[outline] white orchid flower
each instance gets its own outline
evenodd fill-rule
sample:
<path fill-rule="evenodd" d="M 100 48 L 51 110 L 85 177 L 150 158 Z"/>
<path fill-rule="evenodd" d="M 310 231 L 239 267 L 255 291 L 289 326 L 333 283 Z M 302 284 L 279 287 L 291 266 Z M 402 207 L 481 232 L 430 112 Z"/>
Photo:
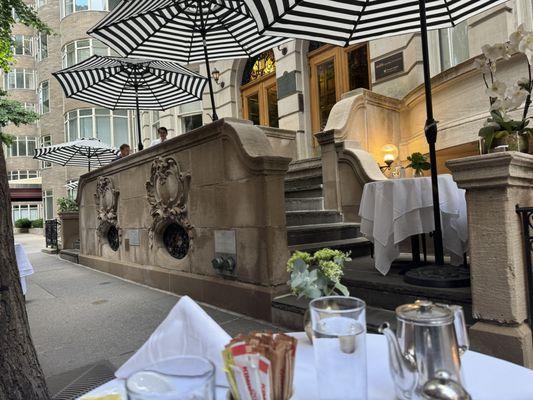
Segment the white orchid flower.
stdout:
<path fill-rule="evenodd" d="M 505 100 L 508 109 L 511 109 L 520 107 L 526 99 L 529 93 L 518 85 L 514 85 L 509 87 L 505 90 Z"/>
<path fill-rule="evenodd" d="M 474 60 L 473 64 L 474 68 L 475 68 L 480 71 L 484 74 L 489 74 L 491 71 L 491 69 L 487 59 L 485 58 L 478 58 Z"/>
<path fill-rule="evenodd" d="M 490 86 L 486 89 L 486 93 L 489 97 L 496 98 L 503 98 L 505 94 L 507 87 L 505 83 L 500 81 L 494 81 L 491 86 Z"/>
<path fill-rule="evenodd" d="M 518 52 L 519 45 L 524 36 L 525 36 L 526 32 L 523 24 L 521 24 L 517 29 L 516 31 L 512 33 L 509 37 L 508 50 L 511 54 Z"/>
<path fill-rule="evenodd" d="M 530 65 L 533 65 L 533 32 L 528 32 L 528 33 L 524 35 L 524 36 L 520 42 L 518 48 L 519 51 L 525 54 L 528 59 Z"/>
<path fill-rule="evenodd" d="M 482 51 L 486 58 L 493 62 L 501 58 L 507 58 L 509 57 L 507 53 L 506 45 L 503 43 L 497 43 L 493 46 L 487 45 L 482 46 Z"/>

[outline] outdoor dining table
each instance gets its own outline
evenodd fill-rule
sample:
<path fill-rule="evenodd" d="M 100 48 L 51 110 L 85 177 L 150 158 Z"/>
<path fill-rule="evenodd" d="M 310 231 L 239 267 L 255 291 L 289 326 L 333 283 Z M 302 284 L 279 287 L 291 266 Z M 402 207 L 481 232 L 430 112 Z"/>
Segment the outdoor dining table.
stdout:
<path fill-rule="evenodd" d="M 373 243 L 375 266 L 384 276 L 389 272 L 392 262 L 400 255 L 399 246 L 400 242 L 412 236 L 432 232 L 434 228 L 432 189 L 431 179 L 427 177 L 415 177 L 417 178 L 391 179 L 368 183 L 364 186 L 359 213 L 361 220 L 361 233 Z M 464 190 L 458 188 L 451 175 L 447 174 L 438 175 L 439 189 L 439 194 L 444 252 L 450 256 L 452 265 L 460 265 L 463 261 L 468 244 L 467 210 Z"/>
<path fill-rule="evenodd" d="M 533 400 L 533 371 L 511 363 L 473 351 L 468 351 L 463 357 L 463 366 L 465 386 L 473 399 L 486 400 Z M 388 350 L 385 336 L 376 334 L 367 334 L 368 390 L 368 400 L 390 400 L 395 398 L 395 394 L 392 380 L 389 369 Z M 303 332 L 290 334 L 298 339 L 298 344 L 296 358 L 294 392 L 293 400 L 311 400 L 318 399 L 317 383 L 313 348 Z M 123 400 L 127 400 L 124 380 L 115 379 L 95 389 L 81 398 L 107 393 L 120 393 Z M 218 386 L 216 396 L 216 400 L 226 400 L 227 389 Z"/>
<path fill-rule="evenodd" d="M 15 251 L 16 259 L 19 271 L 21 287 L 24 295 L 26 295 L 27 289 L 26 277 L 34 273 L 33 267 L 28 258 L 23 246 L 19 243 L 15 243 Z"/>

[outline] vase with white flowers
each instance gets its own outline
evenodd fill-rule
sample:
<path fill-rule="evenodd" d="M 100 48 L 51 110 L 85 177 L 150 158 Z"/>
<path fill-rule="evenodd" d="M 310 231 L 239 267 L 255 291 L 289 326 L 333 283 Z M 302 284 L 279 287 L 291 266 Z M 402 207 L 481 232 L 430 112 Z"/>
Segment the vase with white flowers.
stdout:
<path fill-rule="evenodd" d="M 490 104 L 490 115 L 479 132 L 479 136 L 484 140 L 483 152 L 488 153 L 501 146 L 505 146 L 507 150 L 515 151 L 528 152 L 529 137 L 533 135 L 533 129 L 530 125 L 531 119 L 528 115 L 532 100 L 531 99 L 533 87 L 532 71 L 533 61 L 533 32 L 526 31 L 522 25 L 510 35 L 508 42 L 482 46 L 483 56 L 474 60 L 474 65 L 482 74 Z M 497 63 L 502 60 L 507 60 L 516 55 L 524 58 L 526 75 L 510 85 L 497 77 Z"/>
<path fill-rule="evenodd" d="M 324 248 L 312 254 L 305 252 L 295 251 L 287 262 L 287 269 L 290 274 L 290 280 L 287 282 L 291 289 L 292 293 L 300 298 L 304 297 L 310 299 L 326 296 L 337 295 L 349 296 L 349 291 L 340 281 L 343 274 L 344 263 L 351 260 L 348 253 L 327 248 Z M 304 329 L 310 341 L 312 342 L 312 334 L 308 309 L 304 315 Z"/>

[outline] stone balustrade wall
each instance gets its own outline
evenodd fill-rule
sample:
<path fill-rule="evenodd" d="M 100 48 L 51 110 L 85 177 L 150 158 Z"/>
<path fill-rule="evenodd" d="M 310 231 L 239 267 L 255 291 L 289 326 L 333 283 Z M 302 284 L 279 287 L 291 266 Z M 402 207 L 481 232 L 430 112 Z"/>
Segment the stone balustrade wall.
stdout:
<path fill-rule="evenodd" d="M 117 161 L 82 176 L 79 183 L 78 201 L 80 208 L 80 263 L 127 279 L 217 305 L 260 318 L 269 319 L 271 298 L 284 289 L 287 278 L 285 264 L 288 257 L 284 201 L 284 177 L 291 159 L 277 154 L 293 155 L 294 136 L 288 131 L 266 132 L 246 121 L 223 119 Z M 171 255 L 165 242 L 165 233 L 172 224 L 179 227 L 180 234 L 172 245 L 183 253 L 179 259 Z M 217 257 L 234 257 L 235 272 L 227 271 L 223 277 L 211 262 Z M 118 240 L 118 248 L 114 251 L 112 244 Z M 185 244 L 189 239 L 188 252 Z"/>

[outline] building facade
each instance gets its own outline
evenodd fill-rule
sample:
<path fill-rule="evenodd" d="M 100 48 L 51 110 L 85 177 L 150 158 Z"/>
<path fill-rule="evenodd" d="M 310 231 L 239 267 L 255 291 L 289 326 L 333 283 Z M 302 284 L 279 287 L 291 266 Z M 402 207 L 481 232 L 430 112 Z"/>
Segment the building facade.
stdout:
<path fill-rule="evenodd" d="M 255 124 L 296 131 L 298 159 L 316 157 L 320 151 L 313 134 L 325 129 L 334 129 L 339 140 L 349 140 L 372 154 L 378 163 L 382 162 L 381 148 L 387 143 L 399 147 L 399 161 L 403 162 L 414 151 L 427 152 L 423 129 L 425 117 L 420 35 L 409 34 L 343 48 L 300 40 L 291 41 L 251 59 L 213 61 L 211 69 L 220 72 L 214 87 L 218 116 L 250 119 Z M 54 31 L 54 35 L 44 37 L 19 24 L 13 30 L 16 62 L 11 71 L 1 78 L 10 97 L 41 113 L 41 119 L 34 125 L 7 128 L 8 132 L 16 136 L 15 144 L 7 153 L 8 174 L 12 182 L 29 178 L 42 180 L 42 202 L 25 200 L 14 202 L 13 216 L 18 218 L 26 208 L 29 215 L 37 207 L 37 215 L 46 219 L 55 218 L 58 198 L 75 194 L 66 187 L 86 170 L 78 168 L 69 168 L 38 162 L 31 158 L 34 148 L 68 141 L 83 137 L 96 137 L 116 147 L 126 142 L 136 149 L 135 125 L 130 112 L 108 110 L 65 97 L 52 72 L 79 62 L 94 54 L 114 56 L 115 52 L 85 33 L 117 4 L 118 0 L 36 0 L 34 5 L 39 15 Z M 521 22 L 529 30 L 533 30 L 533 3 L 529 0 L 512 0 L 452 28 L 429 32 L 436 119 L 440 121 L 437 147 L 441 170 L 446 159 L 474 154 L 478 151 L 477 133 L 488 113 L 488 102 L 480 74 L 471 65 L 485 43 L 504 42 Z M 209 95 L 206 89 L 203 100 L 158 112 L 142 112 L 143 143 L 146 147 L 156 136 L 157 127 L 168 127 L 170 137 L 182 134 L 211 121 Z M 516 79 L 517 74 L 525 74 L 519 61 L 511 58 L 502 69 L 503 78 Z M 189 65 L 205 75 L 204 65 Z"/>

